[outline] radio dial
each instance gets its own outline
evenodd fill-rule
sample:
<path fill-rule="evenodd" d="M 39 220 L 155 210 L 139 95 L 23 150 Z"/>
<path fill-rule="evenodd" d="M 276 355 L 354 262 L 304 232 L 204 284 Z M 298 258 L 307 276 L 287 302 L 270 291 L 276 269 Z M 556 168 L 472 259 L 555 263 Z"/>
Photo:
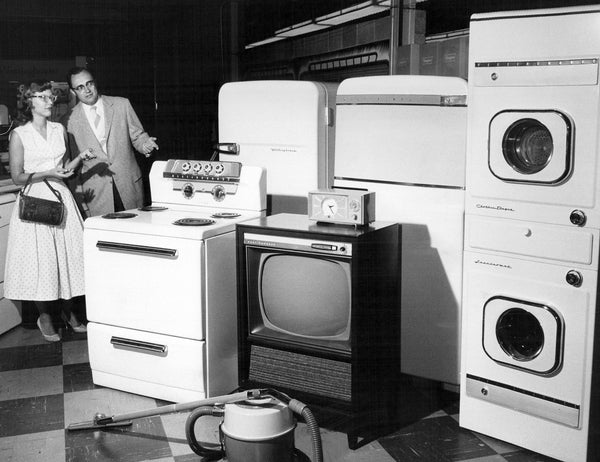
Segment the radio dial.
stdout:
<path fill-rule="evenodd" d="M 221 185 L 216 185 L 212 190 L 212 194 L 214 199 L 219 202 L 224 200 L 226 196 L 226 192 L 224 187 Z"/>
<path fill-rule="evenodd" d="M 188 198 L 189 199 L 193 197 L 195 192 L 195 190 L 194 186 L 190 183 L 186 183 L 183 187 L 182 190 L 184 197 Z"/>

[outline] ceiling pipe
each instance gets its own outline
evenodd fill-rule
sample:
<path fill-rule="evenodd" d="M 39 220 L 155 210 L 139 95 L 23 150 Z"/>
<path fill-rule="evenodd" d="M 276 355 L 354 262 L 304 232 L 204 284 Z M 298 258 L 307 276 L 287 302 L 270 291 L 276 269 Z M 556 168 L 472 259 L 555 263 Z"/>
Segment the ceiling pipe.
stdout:
<path fill-rule="evenodd" d="M 400 45 L 400 37 L 402 30 L 401 20 L 403 16 L 403 9 L 400 8 L 400 5 L 403 0 L 392 0 L 390 7 L 390 16 L 391 26 L 390 30 L 389 63 L 389 72 L 391 76 L 396 73 L 398 54 L 398 48 Z"/>

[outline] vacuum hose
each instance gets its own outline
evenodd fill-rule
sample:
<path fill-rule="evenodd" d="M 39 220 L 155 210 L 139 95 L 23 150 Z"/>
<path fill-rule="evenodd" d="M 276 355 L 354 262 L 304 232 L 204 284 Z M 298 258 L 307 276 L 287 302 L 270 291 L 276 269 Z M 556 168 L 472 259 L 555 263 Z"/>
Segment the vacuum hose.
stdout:
<path fill-rule="evenodd" d="M 312 458 L 313 462 L 323 462 L 322 444 L 320 432 L 318 425 L 314 416 L 308 407 L 303 403 L 295 399 L 291 399 L 288 405 L 292 411 L 299 415 L 301 415 L 305 422 L 310 432 L 312 444 Z"/>
<path fill-rule="evenodd" d="M 216 406 L 212 407 L 199 407 L 191 412 L 186 421 L 185 428 L 186 438 L 191 449 L 197 454 L 207 460 L 215 460 L 223 457 L 224 452 L 220 444 L 214 445 L 214 448 L 206 447 L 199 443 L 195 436 L 194 428 L 195 423 L 201 416 L 209 416 L 222 417 L 224 414 L 224 410 Z"/>

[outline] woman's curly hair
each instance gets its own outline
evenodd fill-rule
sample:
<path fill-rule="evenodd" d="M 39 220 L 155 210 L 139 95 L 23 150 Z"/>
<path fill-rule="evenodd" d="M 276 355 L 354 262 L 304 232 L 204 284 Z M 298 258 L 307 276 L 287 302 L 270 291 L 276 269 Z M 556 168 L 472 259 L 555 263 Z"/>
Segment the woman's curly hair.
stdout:
<path fill-rule="evenodd" d="M 52 85 L 50 81 L 42 80 L 37 80 L 31 82 L 27 84 L 23 93 L 25 100 L 25 107 L 23 113 L 27 120 L 31 121 L 33 117 L 31 109 L 32 109 L 32 97 L 35 93 L 39 93 L 47 90 L 52 89 Z"/>

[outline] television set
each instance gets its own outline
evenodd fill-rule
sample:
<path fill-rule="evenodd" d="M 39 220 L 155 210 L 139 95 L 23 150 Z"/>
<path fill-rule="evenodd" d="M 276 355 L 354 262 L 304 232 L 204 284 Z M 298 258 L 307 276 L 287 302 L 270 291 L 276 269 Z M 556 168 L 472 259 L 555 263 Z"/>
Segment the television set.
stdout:
<path fill-rule="evenodd" d="M 247 279 L 248 327 L 250 336 L 315 349 L 350 352 L 351 300 L 351 268 L 352 245 L 345 242 L 296 238 L 250 233 L 245 234 Z"/>
<path fill-rule="evenodd" d="M 241 223 L 236 226 L 238 287 L 239 378 L 241 388 L 260 387 L 276 388 L 306 402 L 322 405 L 332 405 L 354 415 L 369 413 L 375 416 L 395 399 L 394 384 L 400 375 L 400 313 L 399 309 L 400 281 L 399 277 L 401 228 L 398 224 L 374 222 L 367 226 L 339 225 L 309 221 L 307 215 L 277 214 Z"/>

